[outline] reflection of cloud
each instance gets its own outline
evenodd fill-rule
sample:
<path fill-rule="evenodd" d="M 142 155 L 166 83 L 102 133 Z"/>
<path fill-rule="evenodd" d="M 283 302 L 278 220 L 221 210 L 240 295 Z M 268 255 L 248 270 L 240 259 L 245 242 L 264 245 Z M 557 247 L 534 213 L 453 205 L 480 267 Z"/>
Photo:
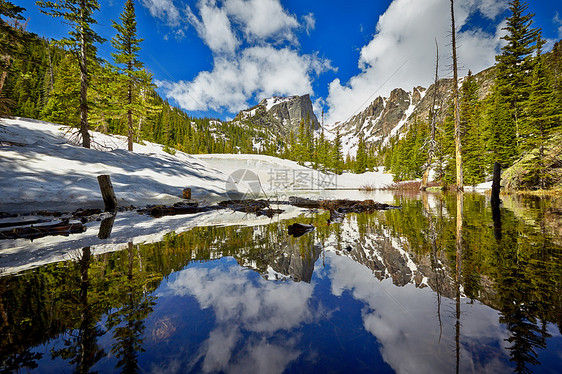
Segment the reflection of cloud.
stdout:
<path fill-rule="evenodd" d="M 282 372 L 288 364 L 298 358 L 301 353 L 295 347 L 297 342 L 293 339 L 286 340 L 279 338 L 280 331 L 293 329 L 313 318 L 308 302 L 312 294 L 313 286 L 306 283 L 285 282 L 281 283 L 269 282 L 260 277 L 250 278 L 253 273 L 237 266 L 206 268 L 189 268 L 179 273 L 176 279 L 168 284 L 169 291 L 175 295 L 193 295 L 203 309 L 210 308 L 215 312 L 217 327 L 210 333 L 209 337 L 202 347 L 203 370 L 207 372 L 221 371 L 230 372 Z"/>
<path fill-rule="evenodd" d="M 441 337 L 434 294 L 430 289 L 417 289 L 413 284 L 402 287 L 395 287 L 390 280 L 380 282 L 374 278 L 370 270 L 348 258 L 329 254 L 332 284 L 332 293 L 337 296 L 349 290 L 354 298 L 365 303 L 366 307 L 363 311 L 363 321 L 365 329 L 375 336 L 381 345 L 381 353 L 385 361 L 397 372 L 431 373 L 440 372 L 449 372 L 455 365 L 455 335 L 454 300 L 442 299 L 441 316 L 443 323 L 443 332 Z M 461 299 L 462 318 L 461 323 L 461 368 L 469 369 L 476 364 L 475 372 L 509 372 L 505 364 L 505 352 L 502 347 L 506 332 L 499 323 L 498 312 L 479 303 L 467 304 Z M 486 362 L 480 357 L 473 359 L 470 348 L 480 352 L 485 345 L 487 352 Z M 491 347 L 500 346 L 494 353 Z"/>

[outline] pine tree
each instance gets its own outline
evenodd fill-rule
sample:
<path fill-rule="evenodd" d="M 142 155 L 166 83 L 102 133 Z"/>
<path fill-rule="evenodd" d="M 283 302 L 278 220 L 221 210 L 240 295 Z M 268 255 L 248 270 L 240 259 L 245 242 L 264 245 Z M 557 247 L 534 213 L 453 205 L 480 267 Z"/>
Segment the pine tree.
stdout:
<path fill-rule="evenodd" d="M 530 152 L 537 150 L 536 155 L 531 161 L 526 164 L 527 171 L 525 183 L 530 187 L 538 185 L 541 189 L 545 189 L 550 183 L 551 176 L 547 172 L 547 161 L 545 158 L 545 146 L 548 142 L 550 137 L 553 133 L 562 129 L 561 123 L 562 117 L 562 109 L 557 104 L 553 90 L 548 81 L 545 68 L 544 57 L 540 52 L 541 41 L 539 48 L 533 73 L 530 96 L 526 104 L 526 112 L 525 121 L 521 127 L 521 146 L 523 151 Z"/>
<path fill-rule="evenodd" d="M 79 94 L 80 90 L 79 81 L 79 73 L 78 68 L 75 63 L 73 57 L 67 54 L 60 62 L 54 72 L 55 77 L 54 82 L 53 89 L 46 104 L 42 110 L 40 116 L 44 120 L 69 126 L 72 126 L 79 121 Z"/>
<path fill-rule="evenodd" d="M 115 63 L 119 66 L 118 69 L 121 74 L 122 88 L 119 96 L 124 96 L 123 98 L 126 105 L 122 106 L 120 111 L 125 112 L 127 119 L 127 126 L 128 150 L 133 152 L 133 143 L 135 131 L 133 120 L 133 112 L 139 113 L 142 109 L 140 99 L 136 93 L 140 94 L 143 90 L 137 86 L 143 86 L 147 89 L 146 84 L 150 85 L 149 78 L 144 74 L 143 64 L 138 58 L 138 53 L 140 49 L 140 43 L 144 40 L 137 37 L 137 25 L 134 4 L 132 0 L 127 0 L 125 4 L 123 12 L 120 16 L 121 25 L 112 20 L 112 26 L 117 30 L 117 34 L 110 42 L 117 52 L 112 54 Z"/>
<path fill-rule="evenodd" d="M 82 137 L 82 145 L 86 148 L 90 148 L 90 139 L 88 117 L 88 88 L 90 77 L 88 69 L 89 64 L 96 59 L 97 49 L 93 43 L 101 43 L 104 41 L 91 27 L 96 21 L 93 17 L 93 13 L 99 10 L 99 5 L 97 0 L 61 0 L 57 2 L 39 0 L 37 4 L 41 9 L 42 13 L 58 18 L 62 18 L 73 28 L 69 33 L 70 37 L 62 39 L 59 43 L 64 47 L 69 47 L 76 57 L 76 61 L 80 70 L 80 133 Z"/>
<path fill-rule="evenodd" d="M 16 53 L 17 47 L 22 38 L 22 30 L 19 24 L 24 18 L 21 14 L 26 9 L 5 0 L 0 0 L 0 72 L 0 94 L 2 94 L 3 87 L 8 73 L 8 69 L 13 58 Z M 14 24 L 12 26 L 4 17 L 12 20 Z"/>
<path fill-rule="evenodd" d="M 336 137 L 334 143 L 331 154 L 331 168 L 334 173 L 339 174 L 343 173 L 343 159 L 342 150 L 341 135 L 338 128 L 336 133 Z"/>
<path fill-rule="evenodd" d="M 464 81 L 461 88 L 460 107 L 461 126 L 463 129 L 462 138 L 464 158 L 464 175 L 466 183 L 470 185 L 475 185 L 484 181 L 485 174 L 484 163 L 484 157 L 485 151 L 481 132 L 480 109 L 480 103 L 478 99 L 478 85 L 475 78 L 469 69 L 468 75 Z"/>
<path fill-rule="evenodd" d="M 308 144 L 308 140 L 307 133 L 304 120 L 299 123 L 298 136 L 298 140 L 296 144 L 296 157 L 297 161 L 300 165 L 304 165 L 304 163 L 307 159 Z"/>
<path fill-rule="evenodd" d="M 367 158 L 366 143 L 363 134 L 360 134 L 359 139 L 358 147 L 356 156 L 355 165 L 355 173 L 360 174 L 365 172 L 366 170 Z"/>
<path fill-rule="evenodd" d="M 507 43 L 502 49 L 502 55 L 496 56 L 497 66 L 497 74 L 494 88 L 496 96 L 495 102 L 498 106 L 496 110 L 505 110 L 506 106 L 512 119 L 510 123 L 495 123 L 491 125 L 499 127 L 496 131 L 502 132 L 504 140 L 508 142 L 503 148 L 515 149 L 512 155 L 499 152 L 505 167 L 510 166 L 520 153 L 520 127 L 523 119 L 525 103 L 530 94 L 530 84 L 528 78 L 533 69 L 533 54 L 537 47 L 536 43 L 539 37 L 540 30 L 531 27 L 534 14 L 525 14 L 528 7 L 525 2 L 513 0 L 508 4 L 511 14 L 507 19 L 507 26 L 503 29 L 508 32 L 503 38 Z M 514 127 L 513 132 L 509 127 Z M 515 136 L 511 136 L 512 131 Z"/>

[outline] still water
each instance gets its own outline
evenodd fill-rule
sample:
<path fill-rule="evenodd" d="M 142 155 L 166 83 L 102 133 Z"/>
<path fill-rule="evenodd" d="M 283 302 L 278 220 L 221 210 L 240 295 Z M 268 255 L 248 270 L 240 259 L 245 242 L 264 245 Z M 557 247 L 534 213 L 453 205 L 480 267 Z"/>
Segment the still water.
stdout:
<path fill-rule="evenodd" d="M 94 256 L 89 246 L 76 251 L 72 261 L 52 263 L 19 274 L 0 277 L 0 362 L 2 371 L 54 373 L 71 372 L 128 372 L 157 373 L 215 372 L 263 373 L 302 372 L 453 373 L 560 372 L 562 357 L 562 202 L 548 199 L 504 197 L 500 220 L 494 220 L 485 196 L 465 194 L 461 240 L 457 241 L 457 198 L 448 195 L 394 196 L 394 203 L 402 209 L 363 214 L 348 214 L 342 222 L 329 224 L 326 212 L 309 212 L 291 220 L 273 220 L 267 225 L 255 226 L 201 227 L 177 234 L 169 232 L 161 243 L 131 245 L 125 250 Z M 295 222 L 313 224 L 316 230 L 296 238 L 287 235 L 287 226 Z"/>

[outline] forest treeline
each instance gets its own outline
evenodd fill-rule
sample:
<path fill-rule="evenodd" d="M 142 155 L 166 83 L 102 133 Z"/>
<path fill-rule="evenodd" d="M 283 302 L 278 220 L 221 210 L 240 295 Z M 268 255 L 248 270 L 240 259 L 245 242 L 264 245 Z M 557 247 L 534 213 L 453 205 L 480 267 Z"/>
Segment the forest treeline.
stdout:
<path fill-rule="evenodd" d="M 341 143 L 330 141 L 322 135 L 315 138 L 310 129 L 310 121 L 301 121 L 301 130 L 286 139 L 265 128 L 254 125 L 248 121 L 224 122 L 211 118 L 195 118 L 160 97 L 152 80 L 152 76 L 137 57 L 143 41 L 136 36 L 136 20 L 133 1 L 127 0 L 119 23 L 112 21 L 117 35 L 110 41 L 114 50 L 112 62 L 97 58 L 95 47 L 91 49 L 87 62 L 88 91 L 86 100 L 88 129 L 104 133 L 126 135 L 129 139 L 129 150 L 133 149 L 133 142 L 150 141 L 164 145 L 167 152 L 174 153 L 176 149 L 190 154 L 211 153 L 257 153 L 288 158 L 303 163 L 309 163 L 323 170 L 341 173 L 344 168 Z M 2 28 L 2 43 L 10 47 L 2 52 L 3 83 L 0 92 L 0 114 L 32 118 L 75 127 L 81 127 L 82 118 L 80 49 L 75 40 L 50 40 L 25 31 L 25 20 L 22 15 L 24 9 L 5 1 L 1 0 Z M 38 2 L 39 6 L 46 9 L 45 13 L 55 16 L 61 10 L 48 3 Z M 77 141 L 85 136 L 82 131 L 77 135 Z M 96 10 L 97 2 L 93 1 L 92 12 Z M 93 38 L 98 44 L 105 41 Z M 84 22 L 74 21 L 78 26 Z"/>
<path fill-rule="evenodd" d="M 89 11 L 87 19 L 80 19 L 68 9 L 61 9 L 50 2 L 37 2 L 44 13 L 67 20 L 71 27 L 68 40 L 48 40 L 25 31 L 24 9 L 5 0 L 0 0 L 0 66 L 2 73 L 0 84 L 0 113 L 49 121 L 80 128 L 82 141 L 86 133 L 84 120 L 88 130 L 128 136 L 130 151 L 134 142 L 150 141 L 162 144 L 172 154 L 175 149 L 190 153 L 259 153 L 286 158 L 326 171 L 338 173 L 349 171 L 360 173 L 383 166 L 399 180 L 419 179 L 429 167 L 435 172 L 435 178 L 445 185 L 455 184 L 455 153 L 453 103 L 438 99 L 428 118 L 416 118 L 405 132 L 393 137 L 383 148 L 367 143 L 361 134 L 355 157 L 343 154 L 340 134 L 331 140 L 322 132 L 313 132 L 309 120 L 302 120 L 299 129 L 286 137 L 246 121 L 223 122 L 212 118 L 194 118 L 159 96 L 150 73 L 137 56 L 143 41 L 136 35 L 136 20 L 133 2 L 126 0 L 119 22 L 113 21 L 115 36 L 109 42 L 113 48 L 112 61 L 99 59 L 95 45 L 105 42 L 91 30 L 83 35 L 90 41 L 81 44 L 78 36 L 81 25 L 95 25 L 95 13 L 99 8 L 97 1 L 87 2 Z M 560 67 L 562 60 L 562 43 L 557 43 L 551 52 L 543 53 L 544 43 L 540 30 L 532 27 L 533 14 L 528 14 L 525 2 L 511 1 L 504 46 L 496 58 L 497 63 L 488 73 L 493 76 L 493 85 L 486 97 L 480 97 L 481 84 L 487 83 L 471 73 L 463 79 L 460 94 L 460 121 L 465 185 L 474 185 L 489 179 L 494 162 L 499 162 L 504 169 L 521 162 L 525 173 L 518 177 L 521 188 L 547 188 L 561 182 L 562 176 L 556 171 L 562 163 L 559 146 L 562 141 L 562 89 Z M 84 80 L 87 81 L 87 98 L 84 94 Z"/>
<path fill-rule="evenodd" d="M 492 76 L 493 84 L 486 97 L 478 97 L 485 79 L 478 80 L 471 72 L 462 81 L 460 89 L 460 123 L 464 177 L 465 185 L 475 185 L 485 181 L 491 174 L 494 162 L 500 163 L 503 168 L 508 168 L 519 162 L 522 168 L 515 187 L 522 188 L 547 188 L 562 182 L 560 171 L 562 167 L 562 65 L 562 42 L 557 42 L 550 53 L 543 53 L 544 41 L 540 30 L 532 27 L 533 14 L 527 13 L 527 4 L 517 1 L 510 1 L 510 15 L 507 19 L 505 42 L 500 54 L 496 58 L 497 64 L 483 74 Z M 417 118 L 407 132 L 390 140 L 390 145 L 378 153 L 379 161 L 384 163 L 385 168 L 393 173 L 396 180 L 409 180 L 421 177 L 428 165 L 436 174 L 436 178 L 446 185 L 455 184 L 455 173 L 454 110 L 452 102 L 441 103 L 438 98 L 436 108 L 430 112 L 429 118 Z M 439 117 L 439 110 L 446 110 L 445 120 L 436 125 L 432 134 L 432 116 Z M 433 140 L 435 153 L 432 165 L 428 164 L 428 155 Z"/>

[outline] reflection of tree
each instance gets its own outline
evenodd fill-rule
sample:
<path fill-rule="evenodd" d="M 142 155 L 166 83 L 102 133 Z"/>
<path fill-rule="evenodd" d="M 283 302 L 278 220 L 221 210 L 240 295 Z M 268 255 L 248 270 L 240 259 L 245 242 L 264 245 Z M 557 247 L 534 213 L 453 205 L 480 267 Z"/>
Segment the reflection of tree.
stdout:
<path fill-rule="evenodd" d="M 90 285 L 89 272 L 91 261 L 91 251 L 89 246 L 82 249 L 82 255 L 79 261 L 80 277 L 79 304 L 77 305 L 80 309 L 80 322 L 78 330 L 70 334 L 70 338 L 65 339 L 65 347 L 52 352 L 53 357 L 60 357 L 68 361 L 75 366 L 75 372 L 80 373 L 89 373 L 94 364 L 102 358 L 104 354 L 103 349 L 98 346 L 97 341 L 98 337 L 102 336 L 103 332 L 100 328 L 96 326 L 97 321 L 94 317 L 88 298 L 88 293 Z"/>
<path fill-rule="evenodd" d="M 427 278 L 427 284 L 437 292 L 438 314 L 442 295 L 458 301 L 462 289 L 469 298 L 477 299 L 501 312 L 501 320 L 511 332 L 508 342 L 512 358 L 521 373 L 527 371 L 548 337 L 545 326 L 547 322 L 560 322 L 562 315 L 560 299 L 562 292 L 562 248 L 553 244 L 551 228 L 541 216 L 534 216 L 531 224 L 502 208 L 502 241 L 495 243 L 490 208 L 484 196 L 465 194 L 461 257 L 456 250 L 456 200 L 454 195 L 440 195 L 438 202 L 442 208 L 430 214 L 428 202 L 404 199 L 398 202 L 403 208 L 367 215 L 348 214 L 343 223 L 326 224 L 327 214 L 322 213 L 255 227 L 199 227 L 180 234 L 169 233 L 162 242 L 142 245 L 121 252 L 107 253 L 97 258 L 90 258 L 89 249 L 84 249 L 78 267 L 71 263 L 50 264 L 18 276 L 0 278 L 0 361 L 14 363 L 11 367 L 30 367 L 35 359 L 32 347 L 51 341 L 65 331 L 74 331 L 68 346 L 58 350 L 59 356 L 72 361 L 78 371 L 89 371 L 96 359 L 95 325 L 109 310 L 108 324 L 115 340 L 112 350 L 122 371 L 135 372 L 143 343 L 144 321 L 150 312 L 153 300 L 148 296 L 171 271 L 182 269 L 193 261 L 204 261 L 233 255 L 239 263 L 254 268 L 263 274 L 290 247 L 308 270 L 299 274 L 310 274 L 321 249 L 317 243 L 326 242 L 335 246 L 338 252 L 373 269 L 375 250 L 384 257 L 379 269 L 407 271 L 406 263 L 397 265 L 402 252 L 392 248 L 393 239 L 397 239 L 414 262 L 421 275 Z M 316 227 L 314 231 L 296 240 L 286 237 L 286 226 L 304 219 Z M 371 245 L 369 256 L 357 250 L 363 244 Z M 356 228 L 359 236 L 348 235 L 347 230 Z M 354 247 L 350 252 L 345 250 L 349 243 Z M 544 206 L 536 206 L 537 211 L 544 211 Z M 461 339 L 459 326 L 459 348 Z"/>
<path fill-rule="evenodd" d="M 135 271 L 134 247 L 132 242 L 128 243 L 127 260 L 128 264 L 126 278 L 116 286 L 121 288 L 118 292 L 122 297 L 123 307 L 110 315 L 108 318 L 108 328 L 114 328 L 113 336 L 116 342 L 113 346 L 111 351 L 118 359 L 117 367 L 121 367 L 123 373 L 138 373 L 138 353 L 143 351 L 142 347 L 143 341 L 141 337 L 145 329 L 144 320 L 152 311 L 152 307 L 154 304 L 154 297 L 146 295 L 146 276 L 143 275 L 142 263 L 139 255 L 139 269 Z"/>
<path fill-rule="evenodd" d="M 439 263 L 437 255 L 437 234 L 435 221 L 430 208 L 428 198 L 428 193 L 424 191 L 422 194 L 422 200 L 424 209 L 424 213 L 428 219 L 428 229 L 429 241 L 431 245 L 431 249 L 430 262 L 432 271 L 435 273 L 435 282 L 434 290 L 436 294 L 437 314 L 439 325 L 439 343 L 441 340 L 443 329 L 441 314 L 442 283 L 444 282 L 444 270 Z M 440 211 L 442 211 L 442 204 L 440 204 Z"/>
<path fill-rule="evenodd" d="M 495 279 L 499 304 L 501 313 L 500 322 L 504 323 L 511 334 L 506 340 L 509 344 L 510 359 L 515 365 L 515 371 L 519 373 L 528 373 L 533 371 L 528 366 L 539 364 L 537 350 L 545 348 L 548 335 L 541 327 L 538 319 L 544 316 L 543 308 L 548 305 L 535 298 L 539 294 L 552 289 L 552 285 L 542 284 L 543 289 L 538 289 L 532 284 L 540 279 L 544 279 L 543 274 L 537 274 L 543 272 L 544 261 L 530 261 L 533 256 L 542 252 L 542 248 L 535 247 L 535 239 L 521 237 L 517 226 L 504 224 L 501 239 L 493 245 L 495 258 Z M 508 211 L 503 211 L 502 216 L 506 218 L 511 218 Z M 531 247 L 527 239 L 531 239 Z"/>
<path fill-rule="evenodd" d="M 460 305 L 461 293 L 460 289 L 461 285 L 461 275 L 463 251 L 463 224 L 464 202 L 464 194 L 461 188 L 457 192 L 457 201 L 456 224 L 456 237 L 455 286 L 456 293 L 455 302 L 455 331 L 456 353 L 456 373 L 459 374 L 460 362 L 460 346 L 461 330 L 460 332 L 461 324 L 461 309 Z"/>
<path fill-rule="evenodd" d="M 38 353 L 32 353 L 29 347 L 20 352 L 14 352 L 10 349 L 5 349 L 14 345 L 13 334 L 11 328 L 8 314 L 4 302 L 3 297 L 4 289 L 7 287 L 3 284 L 0 284 L 0 315 L 2 323 L 1 322 L 0 330 L 3 342 L 0 352 L 0 373 L 10 373 L 19 371 L 21 368 L 26 367 L 32 369 L 36 368 L 38 366 L 36 361 L 42 357 L 42 354 Z M 3 345 L 7 343 L 7 347 Z"/>

